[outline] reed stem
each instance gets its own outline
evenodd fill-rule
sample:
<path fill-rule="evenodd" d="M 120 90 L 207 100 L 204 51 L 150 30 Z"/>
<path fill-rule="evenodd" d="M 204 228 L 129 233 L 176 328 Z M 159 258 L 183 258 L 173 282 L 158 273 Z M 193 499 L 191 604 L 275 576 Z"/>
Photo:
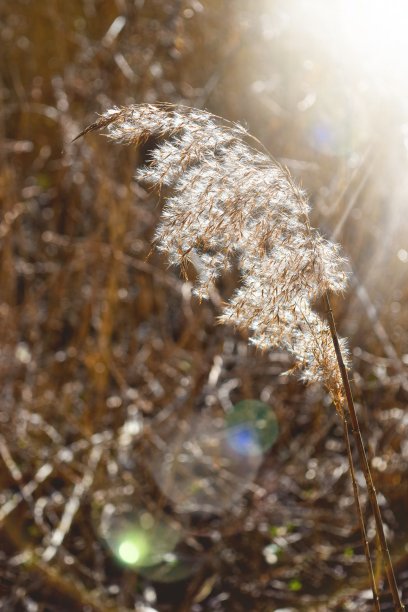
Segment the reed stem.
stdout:
<path fill-rule="evenodd" d="M 354 497 L 355 501 L 361 534 L 364 550 L 368 568 L 373 598 L 374 608 L 375 612 L 380 612 L 380 603 L 377 586 L 374 574 L 370 551 L 360 502 L 357 482 L 356 480 L 349 435 L 348 424 L 346 416 L 342 410 L 343 432 L 346 445 L 350 472 L 353 488 Z"/>
<path fill-rule="evenodd" d="M 384 561 L 387 580 L 391 593 L 395 608 L 399 612 L 406 611 L 399 594 L 387 541 L 385 536 L 383 523 L 375 489 L 364 446 L 355 407 L 350 384 L 346 368 L 344 363 L 328 293 L 326 292 L 324 296 L 327 309 L 328 321 L 339 367 L 346 397 L 346 401 L 351 422 L 353 436 L 355 440 L 366 484 L 371 507 L 373 512 L 382 555 Z"/>

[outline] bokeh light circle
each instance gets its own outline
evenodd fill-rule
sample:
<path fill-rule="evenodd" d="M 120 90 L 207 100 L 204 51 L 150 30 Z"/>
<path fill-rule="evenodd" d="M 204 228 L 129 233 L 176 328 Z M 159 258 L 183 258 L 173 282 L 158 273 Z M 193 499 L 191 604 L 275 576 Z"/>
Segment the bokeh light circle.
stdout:
<path fill-rule="evenodd" d="M 270 406 L 257 400 L 246 400 L 236 405 L 224 418 L 205 411 L 197 415 L 177 430 L 166 436 L 165 443 L 166 453 L 158 451 L 151 464 L 152 475 L 162 491 L 173 504 L 175 510 L 182 513 L 199 512 L 221 514 L 233 506 L 245 493 L 256 477 L 265 452 L 271 448 L 277 438 L 278 430 L 276 418 Z"/>
<path fill-rule="evenodd" d="M 227 442 L 231 449 L 241 455 L 250 455 L 263 454 L 271 448 L 278 438 L 279 429 L 276 417 L 271 407 L 267 404 L 258 400 L 244 400 L 234 405 L 232 410 L 228 413 L 226 420 L 227 432 Z"/>
<path fill-rule="evenodd" d="M 140 546 L 138 546 L 137 541 L 132 541 L 132 539 L 125 539 L 119 544 L 118 551 L 118 556 L 125 564 L 132 565 L 136 564 L 138 560 L 139 561 L 141 554 Z"/>
<path fill-rule="evenodd" d="M 117 507 L 112 504 L 107 504 L 103 510 L 100 522 L 100 531 L 102 536 L 113 555 L 118 561 L 129 567 L 140 568 L 154 566 L 162 563 L 173 551 L 181 538 L 181 528 L 170 519 L 158 518 L 146 511 L 132 511 L 129 506 Z"/>

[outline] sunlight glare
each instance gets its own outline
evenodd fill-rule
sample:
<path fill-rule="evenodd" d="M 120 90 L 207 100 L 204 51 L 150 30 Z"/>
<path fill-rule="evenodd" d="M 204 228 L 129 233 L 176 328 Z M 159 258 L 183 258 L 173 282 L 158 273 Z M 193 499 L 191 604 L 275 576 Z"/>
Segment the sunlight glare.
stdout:
<path fill-rule="evenodd" d="M 348 23 L 351 41 L 351 46 L 361 58 L 369 69 L 384 71 L 391 70 L 398 73 L 402 76 L 408 65 L 408 39 L 407 35 L 408 3 L 397 0 L 390 2 L 383 0 L 365 0 L 360 2 L 352 1 L 347 2 L 348 12 L 346 26 Z"/>
<path fill-rule="evenodd" d="M 299 3 L 291 4 L 291 16 L 302 31 L 310 33 L 333 57 L 336 62 L 362 72 L 384 86 L 408 87 L 408 38 L 407 34 L 408 16 L 408 3 L 404 0 L 342 0 L 303 0 Z"/>

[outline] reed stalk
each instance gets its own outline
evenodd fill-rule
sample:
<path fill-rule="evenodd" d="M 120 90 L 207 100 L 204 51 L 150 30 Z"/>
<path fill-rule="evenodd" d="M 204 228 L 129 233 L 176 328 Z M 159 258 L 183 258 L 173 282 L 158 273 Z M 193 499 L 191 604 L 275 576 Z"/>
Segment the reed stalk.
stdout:
<path fill-rule="evenodd" d="M 357 512 L 363 545 L 363 547 L 367 565 L 373 597 L 374 608 L 375 612 L 380 612 L 380 603 L 376 581 L 373 568 L 369 544 L 366 532 L 364 520 L 360 500 L 357 481 L 356 480 L 349 434 L 349 427 L 346 416 L 343 410 L 341 416 L 343 424 L 343 435 L 345 440 L 347 453 L 349 464 L 349 468 L 353 489 L 353 493 Z"/>
<path fill-rule="evenodd" d="M 359 424 L 356 412 L 349 379 L 342 354 L 339 342 L 335 323 L 328 293 L 326 292 L 324 296 L 327 309 L 328 320 L 332 336 L 334 346 L 343 383 L 346 399 L 346 403 L 351 422 L 352 433 L 355 440 L 366 484 L 371 507 L 373 512 L 381 552 L 384 563 L 387 580 L 392 596 L 395 609 L 400 612 L 406 610 L 401 601 L 396 581 L 391 558 L 386 538 L 382 519 L 375 488 L 366 454 Z"/>
<path fill-rule="evenodd" d="M 169 261 L 186 271 L 190 262 L 198 272 L 194 291 L 200 299 L 208 297 L 217 278 L 233 265 L 237 265 L 241 275 L 241 284 L 224 308 L 220 320 L 249 332 L 249 342 L 262 349 L 283 348 L 295 358 L 294 369 L 305 383 L 319 382 L 325 386 L 342 418 L 354 493 L 373 593 L 375 609 L 379 610 L 379 601 L 359 499 L 343 406 L 347 407 L 374 515 L 388 582 L 397 611 L 405 610 L 399 596 L 375 490 L 362 440 L 347 373 L 347 349 L 345 341 L 338 337 L 328 294 L 345 290 L 347 278 L 338 246 L 326 240 L 309 223 L 309 204 L 305 195 L 294 182 L 287 170 L 279 165 L 242 126 L 230 123 L 205 111 L 168 104 L 141 104 L 108 111 L 79 135 L 106 128 L 111 139 L 130 145 L 152 144 L 147 165 L 138 170 L 136 177 L 146 185 L 165 195 L 165 205 L 155 238 L 158 248 L 168 256 Z M 313 304 L 322 296 L 327 306 L 328 324 L 313 310 Z"/>

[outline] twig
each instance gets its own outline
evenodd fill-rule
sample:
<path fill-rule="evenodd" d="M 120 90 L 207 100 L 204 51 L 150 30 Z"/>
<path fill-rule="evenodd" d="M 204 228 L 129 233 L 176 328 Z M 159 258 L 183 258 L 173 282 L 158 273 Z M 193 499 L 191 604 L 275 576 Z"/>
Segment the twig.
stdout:
<path fill-rule="evenodd" d="M 103 449 L 102 445 L 98 445 L 93 447 L 90 453 L 88 463 L 88 467 L 82 479 L 75 485 L 71 496 L 66 505 L 58 528 L 52 533 L 49 544 L 42 554 L 42 561 L 49 562 L 54 557 L 58 549 L 71 527 L 73 519 L 80 505 L 81 500 L 91 486 L 93 482 L 96 468 L 102 455 Z"/>

